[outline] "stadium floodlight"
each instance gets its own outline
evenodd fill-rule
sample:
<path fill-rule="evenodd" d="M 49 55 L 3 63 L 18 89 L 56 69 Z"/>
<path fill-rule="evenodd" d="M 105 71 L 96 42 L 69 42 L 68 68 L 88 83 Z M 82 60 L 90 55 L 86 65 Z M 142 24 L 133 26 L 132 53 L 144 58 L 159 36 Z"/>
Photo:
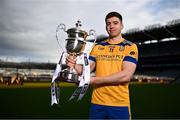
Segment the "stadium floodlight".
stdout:
<path fill-rule="evenodd" d="M 152 42 L 149 40 L 147 41 L 145 41 L 144 44 L 150 44 Z"/>
<path fill-rule="evenodd" d="M 159 41 L 157 40 L 151 40 L 151 43 L 157 43 Z"/>
<path fill-rule="evenodd" d="M 161 40 L 161 42 L 172 41 L 177 40 L 177 38 L 176 37 L 173 37 L 169 38 L 165 38 Z"/>

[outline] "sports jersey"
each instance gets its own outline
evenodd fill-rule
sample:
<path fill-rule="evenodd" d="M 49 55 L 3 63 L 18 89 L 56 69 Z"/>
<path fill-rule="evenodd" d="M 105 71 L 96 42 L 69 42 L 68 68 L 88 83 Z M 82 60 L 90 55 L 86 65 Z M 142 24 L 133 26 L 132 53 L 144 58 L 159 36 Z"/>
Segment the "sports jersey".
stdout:
<path fill-rule="evenodd" d="M 96 71 L 95 73 L 97 77 L 106 76 L 110 75 L 117 72 L 122 71 L 122 65 L 123 61 L 127 61 L 137 64 L 138 58 L 138 50 L 136 44 L 124 39 L 121 39 L 115 42 L 110 42 L 108 38 L 107 40 L 96 44 L 90 54 L 90 55 L 89 59 L 95 62 L 96 64 Z M 114 85 L 107 85 L 105 86 L 101 85 L 97 86 L 99 85 L 94 86 L 92 96 L 92 100 L 90 101 L 94 104 L 104 105 L 111 106 L 130 106 L 128 83 L 122 83 L 124 84 Z"/>

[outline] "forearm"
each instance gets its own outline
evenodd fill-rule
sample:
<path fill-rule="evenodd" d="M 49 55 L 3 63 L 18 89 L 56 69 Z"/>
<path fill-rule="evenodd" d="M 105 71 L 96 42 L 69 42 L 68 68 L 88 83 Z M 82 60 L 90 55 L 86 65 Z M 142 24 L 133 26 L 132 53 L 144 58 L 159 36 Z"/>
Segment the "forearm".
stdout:
<path fill-rule="evenodd" d="M 79 75 L 82 74 L 83 68 L 83 66 L 79 64 L 75 64 L 74 69 L 75 67 L 75 69 Z"/>
<path fill-rule="evenodd" d="M 106 84 L 111 85 L 118 85 L 118 84 L 130 82 L 132 75 L 131 75 L 128 73 L 126 73 L 122 71 L 122 72 L 115 73 L 108 76 L 100 77 L 93 77 L 91 80 L 91 84 L 98 85 L 108 85 Z"/>
<path fill-rule="evenodd" d="M 83 65 L 79 64 L 75 64 L 74 67 L 76 70 L 78 74 L 82 74 L 83 69 Z M 95 63 L 91 61 L 89 62 L 90 64 L 90 71 L 92 72 L 93 71 L 95 67 Z"/>
<path fill-rule="evenodd" d="M 136 68 L 136 64 L 129 62 L 123 62 L 123 66 L 122 71 L 117 72 L 109 75 L 108 76 L 98 77 L 92 77 L 90 83 L 93 85 L 118 85 L 118 84 L 130 82 L 131 79 L 134 73 Z"/>

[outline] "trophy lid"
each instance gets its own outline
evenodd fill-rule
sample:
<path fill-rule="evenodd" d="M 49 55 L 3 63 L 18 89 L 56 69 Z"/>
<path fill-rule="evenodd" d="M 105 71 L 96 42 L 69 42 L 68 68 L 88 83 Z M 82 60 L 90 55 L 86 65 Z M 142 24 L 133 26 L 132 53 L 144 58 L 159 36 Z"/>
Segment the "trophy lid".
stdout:
<path fill-rule="evenodd" d="M 77 37 L 75 38 L 80 37 L 85 39 L 88 35 L 88 33 L 87 32 L 80 29 L 80 28 L 82 25 L 81 26 L 81 21 L 78 20 L 76 24 L 76 27 L 75 28 L 71 28 L 66 31 L 68 35 L 68 37 Z"/>

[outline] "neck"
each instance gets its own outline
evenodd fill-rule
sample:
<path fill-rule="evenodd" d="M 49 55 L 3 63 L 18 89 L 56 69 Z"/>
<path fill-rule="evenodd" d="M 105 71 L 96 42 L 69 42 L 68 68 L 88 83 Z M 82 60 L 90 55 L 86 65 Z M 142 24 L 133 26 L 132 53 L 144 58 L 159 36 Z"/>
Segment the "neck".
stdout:
<path fill-rule="evenodd" d="M 122 39 L 122 35 L 120 33 L 119 35 L 114 37 L 110 37 L 109 39 L 111 42 L 116 41 Z"/>

